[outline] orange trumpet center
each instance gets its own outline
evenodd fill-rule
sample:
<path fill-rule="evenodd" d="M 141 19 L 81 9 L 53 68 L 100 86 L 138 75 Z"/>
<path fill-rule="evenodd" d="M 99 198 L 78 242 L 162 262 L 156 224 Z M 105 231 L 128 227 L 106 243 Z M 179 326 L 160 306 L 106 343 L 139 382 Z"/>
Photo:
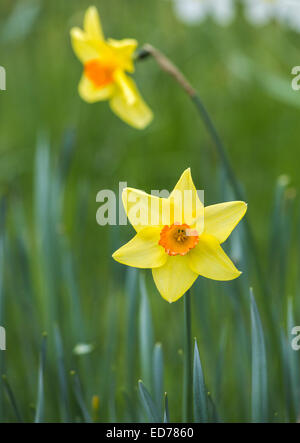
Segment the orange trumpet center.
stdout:
<path fill-rule="evenodd" d="M 196 230 L 192 230 L 187 224 L 181 224 L 175 223 L 170 226 L 164 226 L 160 234 L 159 245 L 163 246 L 167 254 L 171 256 L 180 255 L 184 256 L 185 255 L 198 244 L 199 240 L 198 234 Z"/>
<path fill-rule="evenodd" d="M 113 74 L 115 67 L 111 64 L 105 64 L 98 60 L 89 60 L 84 66 L 84 72 L 87 78 L 93 82 L 95 86 L 100 88 L 106 86 L 114 81 Z"/>

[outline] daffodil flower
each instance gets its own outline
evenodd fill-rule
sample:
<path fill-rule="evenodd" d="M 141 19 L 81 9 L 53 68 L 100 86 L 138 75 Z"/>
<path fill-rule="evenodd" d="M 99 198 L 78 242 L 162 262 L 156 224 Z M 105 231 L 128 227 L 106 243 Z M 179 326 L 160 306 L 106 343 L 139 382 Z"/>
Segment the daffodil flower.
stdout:
<path fill-rule="evenodd" d="M 178 300 L 192 285 L 199 275 L 215 280 L 225 281 L 235 279 L 241 274 L 223 250 L 221 246 L 244 215 L 247 208 L 246 202 L 238 201 L 228 202 L 205 207 L 200 200 L 192 179 L 190 169 L 186 169 L 182 175 L 171 194 L 168 198 L 160 198 L 132 188 L 125 188 L 122 195 L 124 207 L 130 222 L 134 226 L 136 233 L 135 237 L 113 254 L 113 258 L 120 263 L 137 268 L 151 268 L 155 284 L 163 298 L 170 302 Z M 168 224 L 164 221 L 166 214 L 170 214 Z"/>
<path fill-rule="evenodd" d="M 218 24 L 223 25 L 229 25 L 233 21 L 235 14 L 235 4 L 234 0 L 173 0 L 175 8 L 175 13 L 179 20 L 184 23 L 192 25 L 197 24 L 204 21 L 210 15 Z"/>
<path fill-rule="evenodd" d="M 130 125 L 136 128 L 141 129 L 145 128 L 151 121 L 153 117 L 152 113 L 141 97 L 133 80 L 127 73 L 134 73 L 133 55 L 137 47 L 137 41 L 133 39 L 116 40 L 112 39 L 105 40 L 103 33 L 99 15 L 95 7 L 89 7 L 85 14 L 84 21 L 84 31 L 76 27 L 71 29 L 71 41 L 75 53 L 84 66 L 84 71 L 79 86 L 79 93 L 82 99 L 89 103 L 108 100 L 112 110 L 117 116 Z"/>
<path fill-rule="evenodd" d="M 300 5 L 299 1 L 291 0 L 244 0 L 245 6 L 245 14 L 249 22 L 255 25 L 264 25 L 275 19 L 281 24 L 289 27 L 297 32 L 300 32 Z"/>

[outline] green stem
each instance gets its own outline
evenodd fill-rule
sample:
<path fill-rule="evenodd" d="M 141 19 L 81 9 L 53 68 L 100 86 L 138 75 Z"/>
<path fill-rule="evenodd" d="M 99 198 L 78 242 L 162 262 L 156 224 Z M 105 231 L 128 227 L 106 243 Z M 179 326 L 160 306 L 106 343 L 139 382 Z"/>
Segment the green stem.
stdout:
<path fill-rule="evenodd" d="M 184 297 L 184 381 L 183 404 L 183 420 L 185 423 L 192 422 L 192 351 L 191 328 L 191 308 L 190 293 L 188 290 Z"/>
<path fill-rule="evenodd" d="M 196 91 L 177 67 L 163 54 L 151 45 L 146 44 L 136 56 L 136 60 L 142 60 L 152 56 L 158 64 L 160 68 L 174 78 L 178 84 L 182 87 L 189 96 L 194 104 L 208 132 L 216 147 L 220 159 L 224 167 L 229 182 L 234 192 L 235 196 L 238 200 L 244 200 L 244 196 L 229 159 L 224 145 L 209 114 Z M 245 219 L 245 226 L 248 243 L 252 251 L 255 263 L 257 275 L 262 289 L 265 294 L 269 294 L 270 292 L 265 279 L 264 273 L 261 266 L 252 230 L 246 218 Z"/>
<path fill-rule="evenodd" d="M 205 107 L 200 98 L 195 92 L 191 97 L 192 101 L 195 105 L 205 125 L 207 130 L 215 144 L 219 156 L 222 162 L 227 175 L 228 180 L 234 192 L 235 196 L 238 200 L 244 200 L 245 198 L 238 181 L 235 176 L 235 174 L 227 154 L 226 149 Z M 257 275 L 264 293 L 269 294 L 269 289 L 266 284 L 264 274 L 258 257 L 258 253 L 252 230 L 246 217 L 244 221 L 248 243 L 252 250 L 256 268 Z"/>
<path fill-rule="evenodd" d="M 235 176 L 234 171 L 231 165 L 224 146 L 220 137 L 206 109 L 199 96 L 195 93 L 191 98 L 196 107 L 198 112 L 199 112 L 204 124 L 214 143 L 216 147 L 219 156 L 224 166 L 227 176 L 228 180 L 231 185 L 235 195 L 238 200 L 243 200 L 244 198 L 243 193 L 237 180 Z"/>

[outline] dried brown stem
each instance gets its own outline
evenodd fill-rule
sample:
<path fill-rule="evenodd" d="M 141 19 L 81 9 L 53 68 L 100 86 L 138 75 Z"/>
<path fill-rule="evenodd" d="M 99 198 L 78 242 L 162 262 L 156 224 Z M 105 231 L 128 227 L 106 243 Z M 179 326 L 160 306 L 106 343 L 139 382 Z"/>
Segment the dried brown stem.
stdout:
<path fill-rule="evenodd" d="M 142 49 L 142 54 L 141 52 L 140 58 L 145 58 L 147 55 L 151 55 L 159 65 L 161 69 L 173 77 L 177 82 L 187 93 L 190 97 L 194 97 L 196 95 L 196 91 L 194 89 L 179 69 L 163 54 L 160 51 L 149 44 L 145 44 Z"/>

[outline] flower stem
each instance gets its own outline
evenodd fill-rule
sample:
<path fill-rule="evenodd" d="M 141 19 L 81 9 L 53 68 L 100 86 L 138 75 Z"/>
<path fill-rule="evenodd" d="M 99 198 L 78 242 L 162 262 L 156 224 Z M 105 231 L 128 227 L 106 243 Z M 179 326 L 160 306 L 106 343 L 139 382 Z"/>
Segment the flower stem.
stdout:
<path fill-rule="evenodd" d="M 186 291 L 188 292 L 184 296 L 184 374 L 183 397 L 183 420 L 185 423 L 192 422 L 192 352 L 191 329 L 191 312 L 190 291 Z"/>
<path fill-rule="evenodd" d="M 195 93 L 191 98 L 200 114 L 209 134 L 214 142 L 219 156 L 226 172 L 228 180 L 230 183 L 235 195 L 238 200 L 245 200 L 244 194 L 236 177 L 225 148 L 219 135 L 208 113 L 199 96 Z M 244 221 L 247 238 L 249 244 L 252 249 L 257 275 L 264 293 L 269 293 L 269 289 L 266 284 L 264 274 L 258 257 L 258 253 L 253 233 L 250 225 L 246 217 Z"/>
<path fill-rule="evenodd" d="M 229 183 L 230 183 L 236 198 L 239 200 L 245 200 L 243 192 L 236 177 L 225 147 L 211 118 L 198 94 L 178 68 L 163 54 L 158 50 L 147 43 L 137 55 L 136 60 L 142 60 L 152 56 L 163 71 L 164 71 L 173 77 L 189 96 L 194 104 L 208 132 L 216 147 L 217 152 L 225 170 Z M 265 277 L 258 257 L 258 253 L 252 230 L 247 218 L 244 219 L 245 227 L 248 243 L 252 251 L 255 263 L 257 275 L 262 288 L 263 292 L 269 294 L 269 288 L 266 283 Z"/>

